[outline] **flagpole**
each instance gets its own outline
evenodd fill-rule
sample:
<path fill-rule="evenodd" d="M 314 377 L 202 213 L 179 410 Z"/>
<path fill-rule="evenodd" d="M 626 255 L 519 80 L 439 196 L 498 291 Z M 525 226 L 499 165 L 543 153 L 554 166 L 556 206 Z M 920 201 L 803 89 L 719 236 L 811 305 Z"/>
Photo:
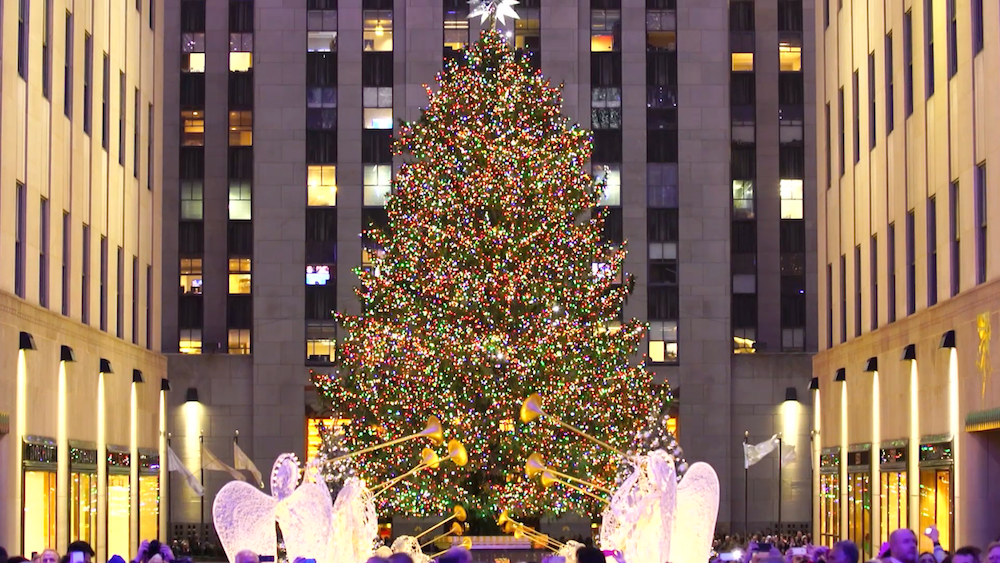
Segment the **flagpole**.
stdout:
<path fill-rule="evenodd" d="M 166 501 L 167 499 L 168 535 L 167 540 L 172 543 L 172 540 L 174 536 L 172 528 L 173 523 L 172 516 L 172 510 L 173 504 L 172 500 L 173 496 L 172 483 L 172 474 L 173 472 L 170 467 L 169 456 L 167 462 L 168 471 L 167 472 L 167 483 L 165 483 L 167 492 Z M 166 441 L 169 450 L 172 440 L 172 434 L 168 432 Z M 161 459 L 161 465 L 163 462 Z"/>
<path fill-rule="evenodd" d="M 203 487 L 205 483 L 204 460 L 204 431 L 201 429 L 199 438 L 200 448 L 199 456 L 200 462 L 200 480 Z M 204 528 L 205 519 L 204 510 L 204 494 L 202 494 L 200 498 L 200 521 L 199 538 L 200 540 L 204 534 L 207 541 L 207 535 Z"/>
<path fill-rule="evenodd" d="M 778 459 L 779 463 L 778 472 L 778 488 L 777 523 L 777 533 L 780 538 L 781 533 L 782 519 L 782 483 L 783 461 L 782 446 L 783 444 L 782 435 L 779 431 L 777 435 L 778 441 Z"/>
<path fill-rule="evenodd" d="M 746 459 L 746 445 L 749 444 L 749 432 L 745 430 L 743 445 L 744 443 L 745 475 L 745 490 L 744 509 L 745 539 L 749 541 L 748 507 L 748 500 L 749 496 L 748 489 L 749 488 L 748 481 L 748 469 L 749 465 Z"/>

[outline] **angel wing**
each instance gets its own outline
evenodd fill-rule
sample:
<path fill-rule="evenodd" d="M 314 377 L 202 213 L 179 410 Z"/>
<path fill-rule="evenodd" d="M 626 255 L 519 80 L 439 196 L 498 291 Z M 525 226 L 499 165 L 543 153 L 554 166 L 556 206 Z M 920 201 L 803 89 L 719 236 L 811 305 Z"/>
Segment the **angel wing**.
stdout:
<path fill-rule="evenodd" d="M 677 487 L 676 515 L 674 520 L 669 562 L 674 563 L 703 563 L 709 558 L 720 502 L 720 485 L 718 477 L 714 469 L 706 463 L 698 462 L 690 467 Z"/>
<path fill-rule="evenodd" d="M 338 495 L 333 507 L 333 522 L 332 533 L 329 537 L 331 544 L 331 554 L 336 553 L 338 562 L 363 563 L 373 552 L 375 539 L 378 535 L 378 520 L 372 493 L 360 479 L 352 477 L 347 480 Z"/>
<path fill-rule="evenodd" d="M 276 556 L 277 538 L 275 523 L 275 508 L 278 501 L 247 482 L 233 481 L 224 485 L 217 494 L 213 504 L 213 520 L 215 528 L 229 561 L 234 563 L 238 552 L 245 549 L 249 549 L 260 555 Z"/>
<path fill-rule="evenodd" d="M 620 550 L 627 561 L 647 561 L 661 563 L 668 561 L 676 502 L 676 478 L 672 459 L 665 452 L 655 451 L 639 458 L 636 469 L 622 484 L 613 496 L 610 504 L 605 512 L 601 530 L 602 548 Z"/>
<path fill-rule="evenodd" d="M 293 561 L 298 557 L 314 559 L 319 562 L 333 562 L 333 553 L 330 549 L 330 539 L 333 528 L 333 505 L 329 490 L 324 483 L 307 482 L 302 484 L 287 497 L 278 502 L 275 513 L 276 519 L 281 528 L 288 560 Z"/>

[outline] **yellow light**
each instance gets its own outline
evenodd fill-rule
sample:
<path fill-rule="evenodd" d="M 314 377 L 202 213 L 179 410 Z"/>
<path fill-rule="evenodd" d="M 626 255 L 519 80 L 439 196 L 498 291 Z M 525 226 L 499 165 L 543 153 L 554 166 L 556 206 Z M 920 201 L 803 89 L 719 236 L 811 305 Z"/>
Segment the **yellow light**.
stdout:
<path fill-rule="evenodd" d="M 384 34 L 384 29 L 382 25 L 379 20 L 375 28 L 375 35 L 378 36 L 383 36 Z"/>

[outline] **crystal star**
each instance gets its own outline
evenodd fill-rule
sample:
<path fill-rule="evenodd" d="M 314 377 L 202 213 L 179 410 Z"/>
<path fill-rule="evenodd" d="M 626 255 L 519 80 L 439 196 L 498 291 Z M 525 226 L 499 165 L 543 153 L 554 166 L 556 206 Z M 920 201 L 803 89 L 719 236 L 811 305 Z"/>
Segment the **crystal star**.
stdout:
<path fill-rule="evenodd" d="M 480 17 L 480 24 L 484 23 L 492 16 L 499 20 L 501 25 L 505 25 L 505 18 L 519 19 L 518 14 L 513 10 L 513 5 L 519 4 L 519 0 L 470 0 L 471 10 L 469 18 Z"/>

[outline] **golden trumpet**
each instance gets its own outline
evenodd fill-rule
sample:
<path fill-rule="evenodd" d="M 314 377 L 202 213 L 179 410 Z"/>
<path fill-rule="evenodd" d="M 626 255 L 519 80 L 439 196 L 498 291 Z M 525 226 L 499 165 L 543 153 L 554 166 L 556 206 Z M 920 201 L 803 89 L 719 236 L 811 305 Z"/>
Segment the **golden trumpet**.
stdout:
<path fill-rule="evenodd" d="M 471 549 L 472 545 L 472 539 L 468 537 L 464 537 L 460 543 L 456 546 L 451 546 L 456 547 L 460 546 L 466 549 Z M 433 559 L 438 557 L 446 553 L 451 547 L 440 552 L 434 554 L 430 556 Z"/>
<path fill-rule="evenodd" d="M 467 513 L 463 506 L 459 505 L 453 506 L 453 515 L 438 523 L 417 535 L 413 538 L 418 539 L 424 536 L 430 532 L 444 525 L 450 521 L 455 520 L 459 522 L 465 522 L 467 519 Z"/>
<path fill-rule="evenodd" d="M 560 484 L 570 489 L 578 492 L 601 502 L 605 504 L 609 504 L 609 500 L 598 496 L 590 492 L 567 481 L 561 480 L 554 476 L 550 471 L 547 470 L 542 472 L 541 481 L 543 487 L 547 488 L 556 483 Z"/>
<path fill-rule="evenodd" d="M 625 458 L 630 457 L 626 453 L 605 442 L 582 431 L 564 422 L 559 418 L 544 411 L 542 407 L 542 397 L 537 393 L 533 393 L 526 398 L 521 407 L 520 412 L 520 418 L 522 422 L 528 423 L 542 417 L 547 417 L 555 424 L 593 442 L 598 445 L 616 453 Z"/>
<path fill-rule="evenodd" d="M 507 510 L 503 511 L 498 519 L 498 524 L 505 533 L 512 534 L 516 537 L 522 536 L 538 543 L 544 544 L 547 548 L 552 549 L 550 545 L 558 546 L 552 551 L 557 551 L 563 544 L 546 535 L 510 518 Z"/>
<path fill-rule="evenodd" d="M 525 472 L 528 478 L 530 479 L 541 473 L 548 472 L 554 475 L 573 482 L 579 483 L 609 494 L 614 494 L 611 490 L 589 481 L 566 474 L 546 466 L 543 458 L 541 454 L 535 452 L 530 455 L 525 465 Z"/>
<path fill-rule="evenodd" d="M 426 468 L 436 468 L 444 461 L 451 460 L 459 467 L 466 465 L 468 462 L 468 457 L 467 450 L 461 442 L 453 439 L 448 443 L 449 454 L 443 458 L 439 458 L 437 454 L 428 448 L 425 448 L 422 452 L 422 459 L 421 463 L 403 474 L 383 484 L 372 488 L 372 493 L 376 496 L 390 489 L 397 484 L 408 477 Z"/>
<path fill-rule="evenodd" d="M 428 418 L 424 429 L 418 433 L 396 439 L 330 459 L 326 460 L 325 463 L 332 463 L 362 454 L 371 452 L 414 439 L 424 437 L 428 438 L 435 447 L 445 442 L 441 423 L 438 417 L 432 415 Z"/>
<path fill-rule="evenodd" d="M 430 540 L 420 545 L 422 547 L 433 544 L 440 540 L 453 535 L 457 536 L 461 536 L 465 532 L 464 528 L 461 524 L 457 522 L 453 522 L 451 527 L 448 532 L 437 536 Z"/>

